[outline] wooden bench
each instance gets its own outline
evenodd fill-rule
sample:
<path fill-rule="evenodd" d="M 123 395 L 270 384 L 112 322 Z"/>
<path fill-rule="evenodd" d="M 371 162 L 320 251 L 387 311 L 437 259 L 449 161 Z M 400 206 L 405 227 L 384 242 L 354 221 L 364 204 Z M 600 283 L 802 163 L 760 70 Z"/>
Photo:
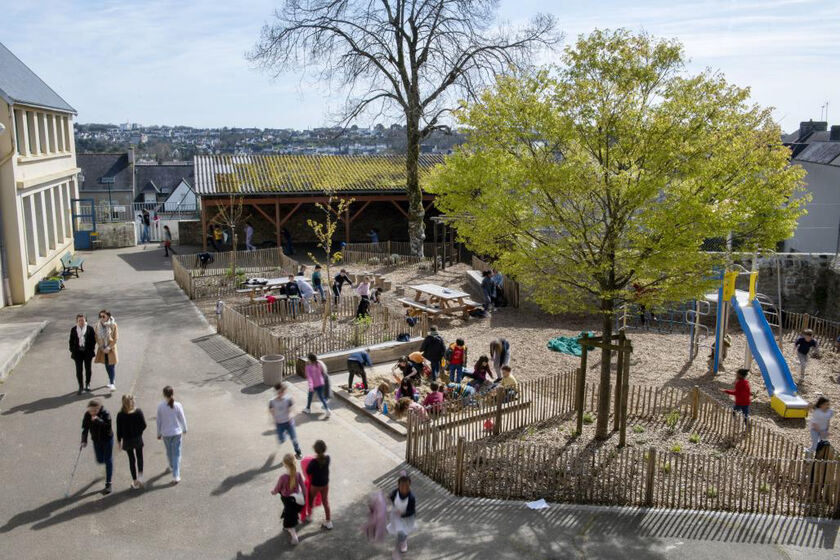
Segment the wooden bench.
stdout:
<path fill-rule="evenodd" d="M 469 284 L 471 288 L 475 289 L 478 294 L 484 293 L 481 287 L 482 278 L 483 280 L 482 272 L 477 270 L 468 270 L 465 274 Z"/>
<path fill-rule="evenodd" d="M 406 298 L 401 298 L 397 300 L 405 307 L 416 309 L 429 314 L 435 315 L 441 313 L 442 309 L 424 304 L 423 303 Z"/>
<path fill-rule="evenodd" d="M 370 349 L 371 362 L 374 364 L 392 362 L 403 356 L 419 349 L 423 339 L 422 337 L 416 337 L 404 342 L 394 340 L 372 345 L 331 352 L 318 355 L 319 360 L 325 363 L 329 372 L 333 373 L 347 370 L 347 358 L 354 353 Z M 304 369 L 307 360 L 305 356 L 296 359 L 296 371 L 301 377 L 305 376 Z"/>
<path fill-rule="evenodd" d="M 69 251 L 63 255 L 60 260 L 63 268 L 62 275 L 66 277 L 74 274 L 79 278 L 79 271 L 84 272 L 83 266 L 85 259 L 78 256 L 72 256 Z"/>

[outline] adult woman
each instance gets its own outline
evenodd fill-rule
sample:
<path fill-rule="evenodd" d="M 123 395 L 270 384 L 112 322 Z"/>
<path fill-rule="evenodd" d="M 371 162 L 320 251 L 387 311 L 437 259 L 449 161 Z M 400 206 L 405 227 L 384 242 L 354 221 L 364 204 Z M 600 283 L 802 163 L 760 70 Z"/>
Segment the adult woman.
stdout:
<path fill-rule="evenodd" d="M 109 310 L 102 309 L 99 313 L 99 319 L 96 324 L 95 329 L 95 337 L 98 346 L 94 362 L 104 364 L 109 380 L 108 387 L 112 392 L 116 390 L 115 383 L 115 366 L 118 361 L 116 344 L 117 346 L 118 332 L 117 325 Z"/>
<path fill-rule="evenodd" d="M 834 411 L 830 409 L 830 402 L 828 398 L 822 396 L 817 399 L 810 417 L 808 423 L 812 445 L 810 451 L 815 452 L 818 450 L 818 446 L 821 441 L 828 441 L 829 425 L 830 421 L 834 414 Z"/>
<path fill-rule="evenodd" d="M 130 394 L 123 394 L 122 399 L 122 407 L 116 418 L 117 433 L 116 433 L 118 448 L 124 450 L 128 456 L 130 472 L 132 477 L 132 488 L 139 488 L 144 484 L 143 477 L 143 445 L 142 434 L 147 426 L 142 409 L 136 408 L 134 396 Z"/>
<path fill-rule="evenodd" d="M 158 440 L 163 439 L 170 469 L 172 473 L 174 484 L 180 483 L 180 469 L 182 436 L 187 433 L 187 425 L 182 405 L 174 399 L 174 390 L 170 385 L 163 388 L 164 401 L 158 405 L 156 419 Z"/>
<path fill-rule="evenodd" d="M 294 457 L 290 454 L 286 454 L 283 458 L 283 462 L 286 472 L 280 476 L 275 486 L 271 491 L 272 495 L 280 494 L 283 505 L 283 511 L 281 516 L 283 520 L 283 528 L 289 533 L 291 542 L 294 546 L 300 542 L 295 529 L 298 524 L 298 517 L 305 502 L 304 496 L 305 486 L 303 477 L 299 471 Z"/>
<path fill-rule="evenodd" d="M 497 380 L 502 377 L 501 371 L 503 366 L 510 364 L 510 347 L 508 341 L 505 339 L 501 338 L 492 341 L 490 344 L 490 358 L 492 361 L 493 367 Z"/>
<path fill-rule="evenodd" d="M 96 352 L 96 337 L 94 329 L 87 322 L 84 314 L 80 313 L 76 315 L 76 325 L 70 330 L 69 347 L 71 357 L 75 363 L 76 371 L 76 376 L 78 383 L 78 394 L 81 395 L 85 391 L 90 392 L 91 368 L 91 364 Z M 84 365 L 85 377 L 83 385 L 82 369 Z"/>

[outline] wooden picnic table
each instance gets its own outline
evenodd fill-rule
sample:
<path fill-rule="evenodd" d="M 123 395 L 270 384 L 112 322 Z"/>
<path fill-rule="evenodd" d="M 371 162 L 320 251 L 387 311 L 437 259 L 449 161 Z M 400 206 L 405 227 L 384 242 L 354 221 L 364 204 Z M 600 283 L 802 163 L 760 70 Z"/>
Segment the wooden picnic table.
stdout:
<path fill-rule="evenodd" d="M 425 313 L 448 315 L 452 316 L 460 314 L 467 319 L 470 311 L 480 306 L 480 304 L 470 299 L 468 293 L 462 291 L 433 284 L 423 284 L 408 287 L 416 292 L 413 300 L 405 298 L 399 300 L 406 307 L 417 309 Z"/>

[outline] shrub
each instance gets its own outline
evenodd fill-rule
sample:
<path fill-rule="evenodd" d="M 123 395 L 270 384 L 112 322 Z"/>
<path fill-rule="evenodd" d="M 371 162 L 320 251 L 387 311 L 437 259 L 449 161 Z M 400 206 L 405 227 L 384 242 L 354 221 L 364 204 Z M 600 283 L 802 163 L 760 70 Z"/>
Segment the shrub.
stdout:
<path fill-rule="evenodd" d="M 706 496 L 709 498 L 716 498 L 718 495 L 718 491 L 716 487 L 708 487 L 706 491 Z"/>
<path fill-rule="evenodd" d="M 673 445 L 672 445 L 671 449 L 670 447 L 671 452 L 676 453 L 681 453 L 682 450 L 682 446 L 678 443 Z"/>
<path fill-rule="evenodd" d="M 639 425 L 634 425 L 632 429 L 634 433 L 639 434 L 643 433 L 645 432 L 645 428 L 643 426 Z"/>
<path fill-rule="evenodd" d="M 677 410 L 673 410 L 665 416 L 665 424 L 671 431 L 675 430 L 680 419 L 680 412 Z"/>
<path fill-rule="evenodd" d="M 699 434 L 695 433 L 692 433 L 689 437 L 690 444 L 691 443 L 696 444 L 700 442 L 700 438 Z"/>
<path fill-rule="evenodd" d="M 582 418 L 584 424 L 592 424 L 594 421 L 594 417 L 589 413 L 584 413 Z"/>
<path fill-rule="evenodd" d="M 759 488 L 759 492 L 763 494 L 766 494 L 770 492 L 770 488 L 769 484 L 765 482 L 761 484 Z"/>
<path fill-rule="evenodd" d="M 376 265 L 380 264 L 380 259 L 377 257 L 370 257 L 368 260 L 368 264 L 371 265 Z"/>

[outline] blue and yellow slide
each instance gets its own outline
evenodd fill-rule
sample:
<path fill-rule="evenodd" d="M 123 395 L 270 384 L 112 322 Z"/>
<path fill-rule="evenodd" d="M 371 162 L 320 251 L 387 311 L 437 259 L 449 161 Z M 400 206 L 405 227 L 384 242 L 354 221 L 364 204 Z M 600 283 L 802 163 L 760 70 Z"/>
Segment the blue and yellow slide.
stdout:
<path fill-rule="evenodd" d="M 737 290 L 731 299 L 731 304 L 735 310 L 742 329 L 746 336 L 750 350 L 761 372 L 770 397 L 772 409 L 784 418 L 805 418 L 808 413 L 808 403 L 799 396 L 797 387 L 793 379 L 788 365 L 774 337 L 767 320 L 757 299 L 750 301 L 749 292 Z"/>

